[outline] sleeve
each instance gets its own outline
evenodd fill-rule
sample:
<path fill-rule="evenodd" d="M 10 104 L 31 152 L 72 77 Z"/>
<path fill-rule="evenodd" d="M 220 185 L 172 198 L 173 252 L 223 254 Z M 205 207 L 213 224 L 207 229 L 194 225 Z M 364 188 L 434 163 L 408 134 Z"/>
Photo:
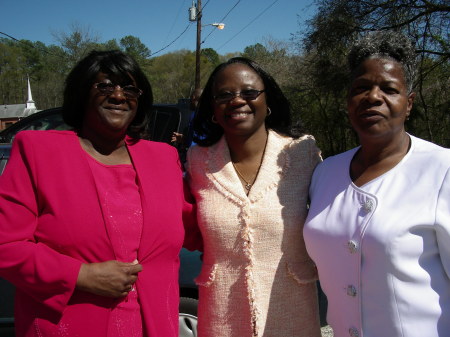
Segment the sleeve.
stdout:
<path fill-rule="evenodd" d="M 443 266 L 448 278 L 450 278 L 450 167 L 446 173 L 438 197 L 436 213 L 436 232 L 439 252 Z"/>
<path fill-rule="evenodd" d="M 185 228 L 185 238 L 183 246 L 189 250 L 193 251 L 196 250 L 203 251 L 203 242 L 200 230 L 198 226 L 196 213 L 197 209 L 194 198 L 190 190 L 189 185 L 191 168 L 192 152 L 192 146 L 188 151 L 187 157 L 186 168 L 186 174 L 184 177 L 184 183 L 185 199 L 190 201 L 189 202 L 192 206 L 192 214 L 187 220 L 183 219 Z"/>
<path fill-rule="evenodd" d="M 75 288 L 81 262 L 71 257 L 61 254 L 42 243 L 38 242 L 35 237 L 35 232 L 39 224 L 38 184 L 35 172 L 35 159 L 45 160 L 45 158 L 34 158 L 32 147 L 34 138 L 30 137 L 26 138 L 19 133 L 16 137 L 12 147 L 10 159 L 0 180 L 0 276 L 6 279 L 39 302 L 58 312 L 62 312 L 69 300 Z"/>
<path fill-rule="evenodd" d="M 315 140 L 314 137 L 311 136 L 310 156 L 310 162 L 312 166 L 312 172 L 318 164 L 322 162 L 321 150 L 318 148 Z"/>

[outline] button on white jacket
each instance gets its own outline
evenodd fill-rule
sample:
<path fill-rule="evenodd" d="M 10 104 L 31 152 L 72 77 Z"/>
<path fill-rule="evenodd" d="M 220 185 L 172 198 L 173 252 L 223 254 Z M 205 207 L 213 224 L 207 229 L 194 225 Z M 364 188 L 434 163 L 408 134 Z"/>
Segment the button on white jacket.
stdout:
<path fill-rule="evenodd" d="M 358 148 L 327 159 L 316 168 L 310 189 L 311 206 L 304 230 L 304 235 L 308 252 L 317 265 L 321 284 L 328 298 L 328 321 L 335 331 L 335 337 L 350 336 L 381 337 L 450 337 L 450 150 L 411 136 L 411 149 L 398 165 L 384 174 L 361 187 L 354 186 L 349 175 L 350 162 Z"/>

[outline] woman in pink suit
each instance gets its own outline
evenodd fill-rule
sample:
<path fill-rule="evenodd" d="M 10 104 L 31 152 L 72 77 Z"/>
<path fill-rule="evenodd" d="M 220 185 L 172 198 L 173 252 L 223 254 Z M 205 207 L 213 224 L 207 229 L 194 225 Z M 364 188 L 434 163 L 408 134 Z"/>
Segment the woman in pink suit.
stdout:
<path fill-rule="evenodd" d="M 179 252 L 183 243 L 184 233 L 182 217 L 190 215 L 191 209 L 184 199 L 182 175 L 176 150 L 168 145 L 146 141 L 139 139 L 152 103 L 152 92 L 150 84 L 135 61 L 118 50 L 91 53 L 76 65 L 67 78 L 64 94 L 63 112 L 66 123 L 74 127 L 74 131 L 26 131 L 18 134 L 14 142 L 10 161 L 0 179 L 0 276 L 16 285 L 15 316 L 16 336 L 51 336 L 178 337 L 178 284 Z"/>

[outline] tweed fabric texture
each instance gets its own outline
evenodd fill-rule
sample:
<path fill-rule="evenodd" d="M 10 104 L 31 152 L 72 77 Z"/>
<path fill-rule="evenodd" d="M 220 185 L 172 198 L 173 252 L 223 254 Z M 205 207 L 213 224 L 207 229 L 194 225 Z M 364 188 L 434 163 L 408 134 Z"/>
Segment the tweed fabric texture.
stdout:
<path fill-rule="evenodd" d="M 320 337 L 316 283 L 316 269 L 306 251 L 302 231 L 307 212 L 308 188 L 313 170 L 321 158 L 312 136 L 306 136 L 295 140 L 269 131 L 267 146 L 258 176 L 247 196 L 231 161 L 229 150 L 224 136 L 216 145 L 205 148 L 194 146 L 188 151 L 187 175 L 191 190 L 196 200 L 198 209 L 198 224 L 203 237 L 204 253 L 202 270 L 197 280 L 200 294 L 198 332 L 198 337 L 316 337 Z"/>

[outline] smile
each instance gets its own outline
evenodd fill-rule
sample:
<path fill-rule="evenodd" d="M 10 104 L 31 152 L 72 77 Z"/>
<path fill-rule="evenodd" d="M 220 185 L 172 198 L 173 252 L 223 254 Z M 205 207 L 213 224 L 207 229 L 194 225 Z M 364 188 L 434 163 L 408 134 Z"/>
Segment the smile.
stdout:
<path fill-rule="evenodd" d="M 243 112 L 240 112 L 236 113 L 231 113 L 226 115 L 227 118 L 234 119 L 242 119 L 247 118 L 250 114 L 251 113 Z"/>

